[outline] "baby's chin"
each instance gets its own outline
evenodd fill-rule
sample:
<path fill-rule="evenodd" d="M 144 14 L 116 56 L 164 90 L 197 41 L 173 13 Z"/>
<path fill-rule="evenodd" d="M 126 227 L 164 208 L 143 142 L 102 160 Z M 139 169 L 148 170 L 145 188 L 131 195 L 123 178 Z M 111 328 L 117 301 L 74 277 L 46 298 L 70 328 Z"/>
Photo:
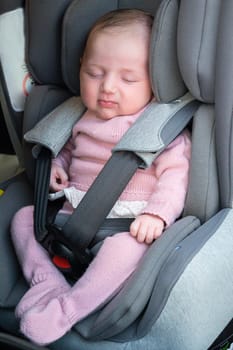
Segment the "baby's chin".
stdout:
<path fill-rule="evenodd" d="M 97 118 L 104 120 L 110 120 L 118 116 L 119 116 L 119 114 L 115 112 L 107 110 L 108 111 L 104 111 L 104 110 L 102 111 L 98 111 L 95 113 Z"/>
<path fill-rule="evenodd" d="M 138 111 L 132 110 L 134 111 L 130 110 L 126 111 L 127 110 L 122 111 L 116 110 L 118 111 L 111 109 L 103 109 L 99 110 L 99 109 L 95 111 L 94 110 L 94 115 L 95 114 L 97 118 L 99 118 L 103 120 L 110 120 L 116 117 L 122 117 L 132 115 L 136 113 L 138 113 Z"/>

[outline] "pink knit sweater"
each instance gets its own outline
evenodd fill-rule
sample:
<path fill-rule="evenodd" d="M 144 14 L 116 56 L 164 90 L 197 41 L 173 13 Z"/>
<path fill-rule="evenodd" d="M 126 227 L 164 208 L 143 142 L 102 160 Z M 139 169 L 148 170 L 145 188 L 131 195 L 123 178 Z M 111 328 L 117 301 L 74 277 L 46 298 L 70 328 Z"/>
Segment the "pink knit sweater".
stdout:
<path fill-rule="evenodd" d="M 185 130 L 165 149 L 153 163 L 151 167 L 144 170 L 139 168 L 119 198 L 120 200 L 135 201 L 141 200 L 148 201 L 143 213 L 157 215 L 165 221 L 167 226 L 174 222 L 177 217 L 182 213 L 187 189 L 191 144 L 189 132 Z M 104 165 L 111 155 L 111 150 L 127 130 L 135 121 L 141 113 L 133 115 L 116 117 L 109 120 L 102 120 L 98 118 L 92 113 L 87 111 L 81 119 L 76 124 L 73 129 L 72 136 L 53 162 L 63 167 L 69 175 L 70 186 L 74 186 L 79 190 L 86 192 Z"/>

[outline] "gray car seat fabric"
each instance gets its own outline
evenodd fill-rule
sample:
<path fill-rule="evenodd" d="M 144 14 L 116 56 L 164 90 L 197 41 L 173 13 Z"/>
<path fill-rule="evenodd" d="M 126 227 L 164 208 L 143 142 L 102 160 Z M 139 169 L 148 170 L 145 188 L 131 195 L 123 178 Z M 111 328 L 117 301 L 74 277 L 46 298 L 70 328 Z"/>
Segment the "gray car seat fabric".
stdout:
<path fill-rule="evenodd" d="M 232 24 L 231 17 L 233 12 L 232 3 L 231 1 L 225 1 L 221 7 L 221 15 L 220 19 L 221 31 L 218 36 L 218 45 L 219 49 L 217 53 L 216 82 L 216 141 L 218 146 L 216 150 L 219 172 L 219 182 L 221 190 L 220 197 L 222 207 L 228 207 L 232 208 L 232 198 L 233 194 L 232 189 L 232 142 L 232 98 L 231 94 L 233 82 L 231 78 L 233 69 L 232 52 L 233 47 L 232 34 Z"/>
<path fill-rule="evenodd" d="M 161 102 L 167 102 L 182 95 L 186 91 L 185 84 L 196 99 L 204 102 L 195 115 L 192 127 L 193 140 L 192 163 L 190 175 L 190 186 L 185 209 L 184 216 L 193 215 L 204 223 L 175 248 L 160 270 L 153 291 L 154 297 L 148 303 L 150 311 L 147 315 L 147 322 L 151 322 L 149 331 L 143 338 L 119 343 L 109 340 L 85 340 L 86 333 L 85 322 L 91 322 L 91 318 L 74 327 L 72 331 L 50 346 L 51 349 L 112 349 L 139 349 L 178 350 L 182 349 L 193 350 L 206 350 L 231 319 L 233 314 L 232 295 L 233 278 L 231 273 L 233 265 L 232 249 L 233 245 L 231 229 L 232 223 L 232 211 L 228 193 L 230 186 L 230 177 L 219 150 L 217 150 L 217 164 L 215 156 L 215 126 L 214 122 L 215 80 L 217 41 L 217 31 L 225 37 L 227 31 L 232 10 L 229 0 L 222 5 L 219 1 L 179 1 L 164 1 L 159 9 L 160 17 L 159 23 L 164 25 L 167 30 L 160 26 L 155 32 L 161 33 L 161 41 L 154 49 L 152 56 L 160 49 L 169 55 L 168 46 L 162 43 L 168 37 L 166 43 L 174 43 L 177 36 L 178 56 L 176 61 L 180 64 L 173 71 L 176 77 L 180 69 L 184 83 L 179 77 L 174 84 L 162 54 L 157 68 L 152 75 L 154 85 L 160 88 L 154 91 Z M 6 250 L 0 255 L 1 265 L 9 271 L 3 275 L 4 286 L 1 291 L 0 326 L 10 332 L 17 333 L 17 327 L 11 307 L 15 305 L 26 287 L 22 280 L 8 236 L 10 217 L 1 217 L 1 245 Z M 24 132 L 28 131 L 40 118 L 69 96 L 69 92 L 62 92 L 59 97 L 55 97 L 57 89 L 53 87 L 41 87 L 34 88 L 31 94 L 31 98 L 27 101 L 24 126 Z M 11 217 L 18 207 L 31 202 L 31 189 L 26 186 L 25 178 L 20 178 L 0 200 L 1 211 L 4 205 L 6 212 L 12 198 L 16 199 L 11 207 Z M 93 18 L 117 6 L 142 6 L 154 11 L 158 9 L 159 2 L 145 1 L 138 1 L 106 2 L 97 3 L 97 12 L 90 11 Z M 221 143 L 220 150 L 224 150 L 230 158 L 229 141 L 227 145 L 223 136 L 230 136 L 231 113 L 227 110 L 227 126 L 223 126 L 221 111 L 225 102 L 225 96 L 222 92 L 217 105 L 219 130 L 227 131 L 226 134 L 217 130 L 217 139 Z M 67 44 L 68 49 L 63 54 L 68 56 L 62 58 L 64 79 L 71 91 L 76 92 L 78 87 L 74 74 L 68 70 L 75 67 L 68 59 L 74 59 L 77 53 L 71 54 L 75 48 Z M 64 21 L 68 34 L 70 30 L 77 30 L 78 25 L 87 26 L 84 14 L 77 20 L 73 7 L 78 1 L 73 1 Z M 166 291 L 166 277 L 171 274 L 176 263 L 180 273 L 174 281 L 172 288 Z M 160 296 L 156 286 L 163 286 L 162 293 L 168 293 L 166 302 L 161 309 L 154 302 Z M 28 154 L 27 171 L 32 182 L 33 174 L 30 153 L 32 148 L 26 145 L 26 154 Z M 82 10 L 93 7 L 96 2 L 79 1 Z M 175 17 L 178 21 L 177 35 L 169 25 Z M 220 195 L 219 191 L 219 170 L 229 180 L 226 185 L 220 179 Z M 76 27 L 71 28 L 70 16 L 75 18 Z M 201 247 L 195 245 L 196 236 L 202 242 Z M 136 325 L 136 332 L 143 328 L 143 322 Z M 33 104 L 40 98 L 37 112 Z M 38 7 L 29 6 L 27 11 L 35 11 Z M 218 80 L 224 85 L 221 73 L 217 70 L 219 75 Z M 220 162 L 225 170 L 220 170 L 217 166 Z M 228 14 L 229 19 L 226 23 L 223 19 Z M 219 52 L 218 61 L 224 60 Z M 160 78 L 155 72 L 161 69 Z M 157 319 L 154 324 L 154 313 L 157 313 Z M 45 97 L 50 101 L 48 106 L 45 102 Z M 158 78 L 162 85 L 166 76 L 164 85 L 159 86 Z M 34 50 L 34 58 L 39 58 Z M 106 308 L 102 316 L 110 310 Z M 64 36 L 66 44 L 69 37 Z M 167 62 L 174 64 L 174 59 Z M 181 261 L 186 255 L 186 262 Z M 219 21 L 221 13 L 223 20 Z M 219 205 L 219 195 L 222 201 Z M 173 94 L 178 91 L 178 96 Z M 227 53 L 227 47 L 223 46 Z M 229 87 L 231 83 L 228 77 Z M 185 251 L 184 255 L 179 253 Z"/>

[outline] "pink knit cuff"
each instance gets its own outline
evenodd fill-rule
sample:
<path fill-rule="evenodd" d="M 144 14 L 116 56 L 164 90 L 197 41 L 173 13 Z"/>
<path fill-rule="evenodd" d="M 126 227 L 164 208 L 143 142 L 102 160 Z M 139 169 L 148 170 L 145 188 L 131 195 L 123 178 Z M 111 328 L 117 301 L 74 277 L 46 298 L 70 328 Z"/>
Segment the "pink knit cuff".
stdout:
<path fill-rule="evenodd" d="M 159 217 L 165 222 L 165 226 L 166 228 L 170 226 L 179 216 L 179 215 L 170 204 L 170 203 L 163 201 L 165 202 L 160 202 L 155 204 L 157 205 L 148 204 L 144 209 L 142 213 L 143 214 L 147 214 L 154 215 Z"/>

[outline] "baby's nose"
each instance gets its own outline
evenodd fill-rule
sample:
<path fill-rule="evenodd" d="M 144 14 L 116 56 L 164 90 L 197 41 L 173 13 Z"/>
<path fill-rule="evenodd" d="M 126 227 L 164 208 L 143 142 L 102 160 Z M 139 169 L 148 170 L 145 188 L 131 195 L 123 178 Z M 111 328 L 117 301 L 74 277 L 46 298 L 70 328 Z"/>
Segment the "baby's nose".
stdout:
<path fill-rule="evenodd" d="M 113 93 L 115 92 L 117 88 L 117 84 L 116 79 L 113 75 L 107 75 L 104 79 L 102 83 L 102 87 L 103 91 L 109 93 Z"/>

